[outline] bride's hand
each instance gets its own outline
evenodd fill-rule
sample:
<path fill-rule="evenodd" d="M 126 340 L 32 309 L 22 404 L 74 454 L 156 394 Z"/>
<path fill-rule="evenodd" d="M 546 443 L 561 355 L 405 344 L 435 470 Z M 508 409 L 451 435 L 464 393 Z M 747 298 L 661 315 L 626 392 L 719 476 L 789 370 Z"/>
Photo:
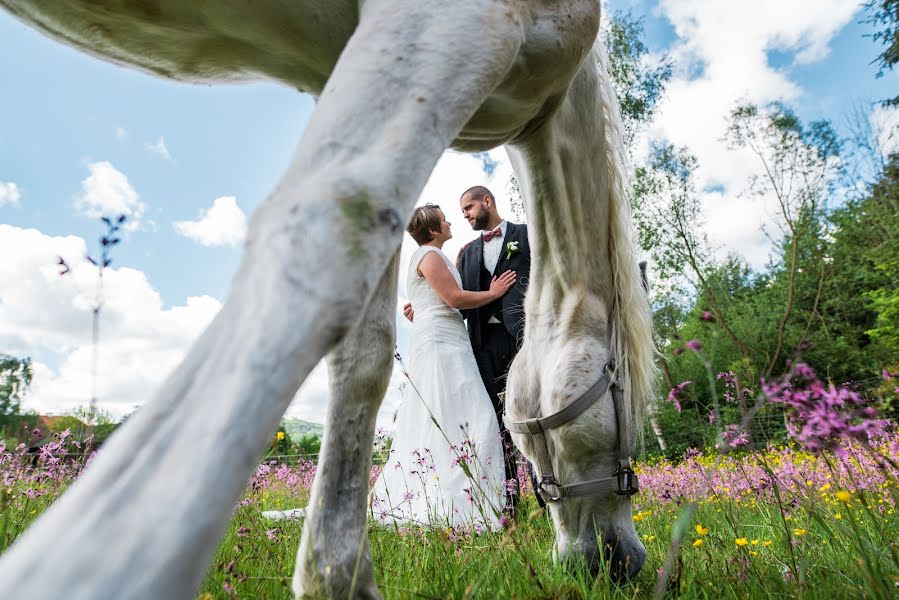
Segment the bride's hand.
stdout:
<path fill-rule="evenodd" d="M 494 297 L 497 298 L 502 297 L 512 286 L 515 282 L 516 276 L 516 271 L 508 270 L 501 275 L 492 279 L 489 290 Z"/>

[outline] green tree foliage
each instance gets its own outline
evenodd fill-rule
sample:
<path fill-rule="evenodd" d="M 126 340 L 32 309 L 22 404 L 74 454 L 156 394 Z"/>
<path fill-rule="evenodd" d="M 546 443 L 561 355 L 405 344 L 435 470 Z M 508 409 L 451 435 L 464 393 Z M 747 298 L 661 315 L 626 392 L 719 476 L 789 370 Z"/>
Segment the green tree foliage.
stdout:
<path fill-rule="evenodd" d="M 652 57 L 644 42 L 645 32 L 642 18 L 635 18 L 630 13 L 616 12 L 604 25 L 601 37 L 609 59 L 609 75 L 618 100 L 625 131 L 625 142 L 630 149 L 633 145 L 636 134 L 650 123 L 656 112 L 657 107 L 664 94 L 664 90 L 672 75 L 672 65 L 668 56 Z"/>
<path fill-rule="evenodd" d="M 899 0 L 870 0 L 864 5 L 869 14 L 865 22 L 873 25 L 878 29 L 871 37 L 885 47 L 882 52 L 875 60 L 880 68 L 876 77 L 881 77 L 886 70 L 892 70 L 893 66 L 899 61 Z M 884 101 L 884 105 L 895 106 L 899 105 L 899 95 Z"/>
<path fill-rule="evenodd" d="M 658 143 L 645 166 L 637 169 L 636 203 L 639 240 L 653 257 L 657 281 L 653 302 L 665 391 L 682 381 L 692 381 L 679 398 L 681 413 L 666 402 L 656 416 L 669 445 L 668 454 L 711 443 L 715 433 L 709 422 L 713 393 L 722 396 L 722 383 L 710 383 L 704 362 L 716 373 L 730 371 L 741 388 L 757 388 L 762 380 L 778 375 L 798 354 L 824 377 L 836 383 L 855 381 L 877 396 L 881 369 L 899 367 L 899 242 L 899 157 L 891 157 L 868 195 L 839 203 L 841 170 L 846 162 L 841 141 L 828 122 L 802 123 L 788 107 L 776 104 L 765 107 L 739 106 L 732 113 L 726 139 L 733 149 L 747 150 L 757 159 L 758 175 L 751 179 L 746 194 L 764 196 L 774 208 L 776 230 L 767 232 L 776 243 L 768 267 L 757 273 L 736 257 L 718 258 L 701 232 L 702 211 L 692 179 L 697 163 L 687 150 Z M 767 405 L 753 422 L 749 435 L 759 442 L 784 435 L 782 415 L 777 407 Z M 736 422 L 743 411 L 734 403 L 722 404 L 725 422 Z M 701 357 L 685 347 L 688 340 L 701 341 Z"/>
<path fill-rule="evenodd" d="M 30 358 L 20 358 L 0 353 L 0 427 L 4 428 L 13 421 L 20 411 L 20 405 L 32 381 L 33 375 L 33 370 Z"/>
<path fill-rule="evenodd" d="M 872 289 L 866 294 L 876 315 L 874 325 L 865 332 L 879 343 L 895 358 L 899 353 L 899 154 L 892 154 L 881 179 L 873 187 L 870 197 L 860 203 L 866 233 L 865 256 L 871 271 Z"/>
<path fill-rule="evenodd" d="M 321 441 L 317 434 L 311 433 L 307 433 L 302 436 L 295 444 L 299 454 L 308 455 L 315 455 L 317 456 L 320 451 L 321 445 Z"/>

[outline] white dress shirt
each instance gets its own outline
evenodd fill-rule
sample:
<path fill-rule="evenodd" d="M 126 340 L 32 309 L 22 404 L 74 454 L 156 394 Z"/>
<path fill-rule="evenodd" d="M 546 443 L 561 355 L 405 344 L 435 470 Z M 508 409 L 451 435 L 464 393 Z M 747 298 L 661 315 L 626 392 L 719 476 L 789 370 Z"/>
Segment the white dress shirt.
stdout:
<path fill-rule="evenodd" d="M 496 268 L 498 261 L 503 250 L 503 243 L 507 229 L 507 223 L 504 219 L 498 226 L 501 231 L 501 235 L 483 243 L 484 265 L 487 270 L 492 274 Z M 488 323 L 497 324 L 501 322 L 493 316 L 488 319 Z M 489 231 L 497 229 L 495 228 Z"/>
<path fill-rule="evenodd" d="M 498 226 L 501 231 L 501 235 L 483 243 L 484 265 L 488 272 L 492 274 L 495 270 L 503 248 L 503 243 L 507 230 L 508 223 L 504 219 Z"/>

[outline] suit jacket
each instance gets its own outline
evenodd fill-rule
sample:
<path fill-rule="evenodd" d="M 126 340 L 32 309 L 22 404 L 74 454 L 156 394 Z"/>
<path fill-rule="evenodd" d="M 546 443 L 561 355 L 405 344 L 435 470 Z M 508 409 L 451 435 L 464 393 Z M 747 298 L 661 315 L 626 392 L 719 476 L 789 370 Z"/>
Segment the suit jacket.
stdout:
<path fill-rule="evenodd" d="M 500 256 L 493 274 L 497 276 L 510 269 L 516 271 L 516 282 L 501 299 L 501 321 L 520 346 L 523 337 L 524 327 L 524 297 L 528 286 L 530 265 L 530 252 L 526 225 L 507 222 L 507 227 Z M 457 267 L 460 273 L 464 289 L 471 291 L 487 291 L 487 288 L 481 289 L 481 272 L 484 267 L 483 238 L 479 237 L 464 248 L 460 254 Z M 479 308 L 463 310 L 462 314 L 467 320 L 469 334 L 473 350 L 480 350 L 482 343 L 482 330 L 487 318 Z M 518 251 L 507 258 L 507 244 L 513 241 L 518 241 Z"/>

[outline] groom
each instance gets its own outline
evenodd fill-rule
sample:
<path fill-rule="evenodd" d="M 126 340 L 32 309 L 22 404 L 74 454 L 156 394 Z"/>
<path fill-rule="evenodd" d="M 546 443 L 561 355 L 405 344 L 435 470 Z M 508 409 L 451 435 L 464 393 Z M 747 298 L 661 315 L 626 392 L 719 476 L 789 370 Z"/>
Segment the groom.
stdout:
<path fill-rule="evenodd" d="M 460 206 L 464 216 L 475 231 L 481 231 L 482 235 L 462 248 L 456 261 L 465 291 L 487 291 L 493 277 L 510 269 L 518 274 L 512 288 L 499 299 L 480 308 L 463 310 L 462 314 L 467 321 L 470 340 L 482 379 L 495 409 L 502 438 L 505 457 L 505 478 L 517 482 L 517 464 L 510 436 L 503 422 L 503 401 L 499 396 L 505 390 L 508 371 L 522 341 L 524 330 L 524 297 L 529 280 L 530 256 L 526 225 L 511 223 L 503 219 L 497 209 L 495 197 L 485 186 L 475 186 L 465 191 L 460 198 Z M 514 515 L 518 504 L 517 486 L 513 489 L 507 488 L 507 511 Z"/>

